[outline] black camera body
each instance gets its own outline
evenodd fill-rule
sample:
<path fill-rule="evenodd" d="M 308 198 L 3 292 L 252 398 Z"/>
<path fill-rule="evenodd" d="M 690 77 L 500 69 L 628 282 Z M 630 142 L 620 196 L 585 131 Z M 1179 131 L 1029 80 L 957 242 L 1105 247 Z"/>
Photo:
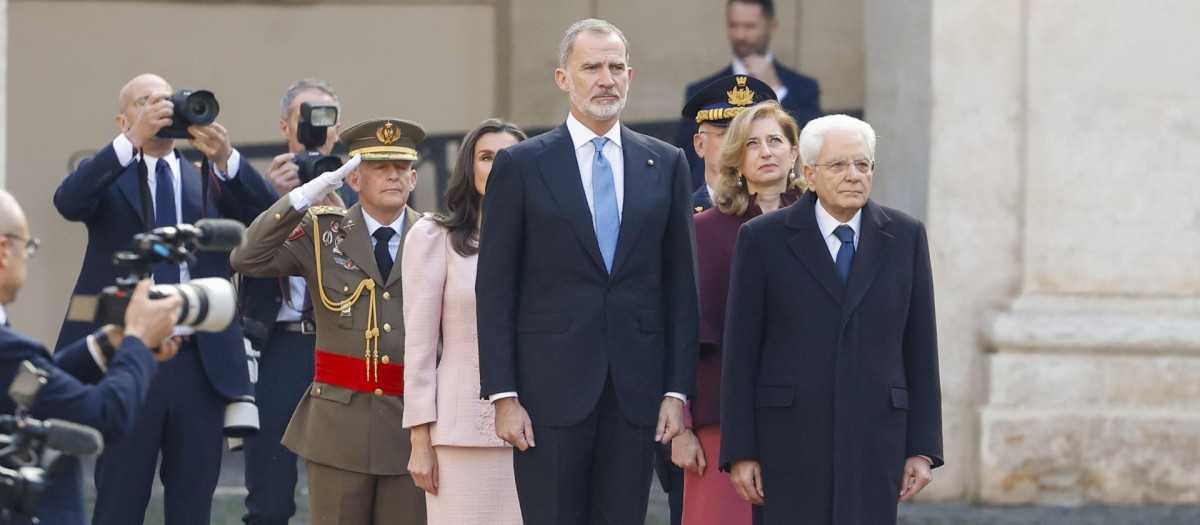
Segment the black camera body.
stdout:
<path fill-rule="evenodd" d="M 299 169 L 298 175 L 301 184 L 309 182 L 315 177 L 326 172 L 337 170 L 344 164 L 339 157 L 332 155 L 326 155 L 317 149 L 326 142 L 328 135 L 328 129 L 337 124 L 338 110 L 337 105 L 327 104 L 314 104 L 306 102 L 301 105 L 299 119 L 297 127 L 297 141 L 306 146 L 304 150 L 296 154 L 292 161 L 298 165 Z"/>
<path fill-rule="evenodd" d="M 129 276 L 117 278 L 115 285 L 107 287 L 95 296 L 77 295 L 72 297 L 67 316 L 69 320 L 105 324 L 124 325 L 125 313 L 137 282 L 153 275 L 154 268 L 159 264 L 196 263 L 187 245 L 194 242 L 198 249 L 216 251 L 232 250 L 241 244 L 245 227 L 237 221 L 226 219 L 202 219 L 194 225 L 182 224 L 155 229 L 151 232 L 138 234 L 133 237 L 130 251 L 115 253 L 114 264 L 127 264 L 130 268 Z M 203 332 L 221 332 L 228 326 L 236 313 L 236 294 L 229 280 L 213 277 L 190 280 L 183 284 L 158 284 L 151 289 L 151 298 L 160 298 L 170 295 L 179 295 L 183 300 L 177 324 L 189 326 Z"/>
<path fill-rule="evenodd" d="M 186 129 L 192 125 L 206 125 L 214 122 L 219 112 L 219 104 L 212 92 L 205 90 L 191 90 L 185 89 L 172 94 L 168 99 L 174 104 L 174 113 L 171 124 L 159 130 L 157 136 L 162 138 L 185 139 L 192 138 Z"/>

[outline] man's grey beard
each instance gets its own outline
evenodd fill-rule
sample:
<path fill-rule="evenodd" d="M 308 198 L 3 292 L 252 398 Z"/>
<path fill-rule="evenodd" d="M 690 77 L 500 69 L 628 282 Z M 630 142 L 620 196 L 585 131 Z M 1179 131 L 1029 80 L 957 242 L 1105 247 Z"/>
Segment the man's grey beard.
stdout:
<path fill-rule="evenodd" d="M 613 95 L 619 97 L 615 103 L 607 104 L 593 103 L 589 98 L 579 95 L 573 87 L 569 91 L 569 96 L 571 101 L 582 113 L 591 118 L 602 121 L 606 121 L 618 116 L 625 106 L 627 94 L 623 97 L 616 89 L 596 94 L 599 95 Z"/>

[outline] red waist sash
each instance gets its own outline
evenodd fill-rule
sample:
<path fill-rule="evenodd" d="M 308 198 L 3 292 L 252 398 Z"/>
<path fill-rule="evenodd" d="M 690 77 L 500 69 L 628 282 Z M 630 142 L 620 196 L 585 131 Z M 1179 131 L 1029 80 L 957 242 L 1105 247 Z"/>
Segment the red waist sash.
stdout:
<path fill-rule="evenodd" d="M 338 386 L 362 392 L 380 393 L 395 396 L 402 396 L 404 384 L 403 365 L 379 362 L 371 364 L 371 373 L 368 379 L 368 364 L 365 360 L 319 350 L 315 350 L 315 368 L 314 381 Z"/>

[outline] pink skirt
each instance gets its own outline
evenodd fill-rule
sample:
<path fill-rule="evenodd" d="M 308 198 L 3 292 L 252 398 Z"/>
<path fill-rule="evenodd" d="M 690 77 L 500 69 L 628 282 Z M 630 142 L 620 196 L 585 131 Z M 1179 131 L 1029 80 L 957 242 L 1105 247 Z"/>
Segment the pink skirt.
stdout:
<path fill-rule="evenodd" d="M 734 487 L 729 474 L 719 470 L 720 443 L 720 424 L 710 424 L 695 430 L 701 444 L 706 463 L 705 474 L 701 476 L 685 469 L 682 521 L 682 525 L 707 525 L 711 524 L 732 525 L 750 525 L 752 521 L 751 504 L 741 498 Z"/>
<path fill-rule="evenodd" d="M 439 478 L 438 495 L 434 496 L 426 493 L 428 524 L 433 525 L 502 525 L 522 523 L 513 470 L 513 450 L 508 447 L 470 447 L 436 446 Z"/>

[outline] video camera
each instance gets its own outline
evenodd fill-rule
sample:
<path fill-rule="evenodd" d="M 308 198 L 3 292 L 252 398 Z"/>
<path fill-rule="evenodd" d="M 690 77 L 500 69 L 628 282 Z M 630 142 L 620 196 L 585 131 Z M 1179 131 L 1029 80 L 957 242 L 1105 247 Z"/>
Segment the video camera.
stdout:
<path fill-rule="evenodd" d="M 47 381 L 45 372 L 36 368 L 28 361 L 23 361 L 9 389 L 9 396 L 16 402 L 18 409 L 16 415 L 0 415 L 0 525 L 8 525 L 17 516 L 31 518 L 36 515 L 40 500 L 47 486 L 47 477 L 54 474 L 61 468 L 63 456 L 94 456 L 103 451 L 103 438 L 99 431 L 83 425 L 54 419 L 40 421 L 25 414 L 34 401 L 39 390 Z"/>
<path fill-rule="evenodd" d="M 320 146 L 324 145 L 328 136 L 328 129 L 337 123 L 338 115 L 338 109 L 336 105 L 328 104 L 314 104 L 306 102 L 301 105 L 297 131 L 297 141 L 306 146 L 304 150 L 296 154 L 292 161 L 299 166 L 298 176 L 302 184 L 308 182 L 318 175 L 339 169 L 343 164 L 339 157 L 332 155 L 326 155 L 318 150 Z"/>
<path fill-rule="evenodd" d="M 163 227 L 133 236 L 130 251 L 116 253 L 113 264 L 128 264 L 131 270 L 128 276 L 117 279 L 116 284 L 105 288 L 96 296 L 77 295 L 72 297 L 67 316 L 68 320 L 106 324 L 124 325 L 124 316 L 137 282 L 153 275 L 154 267 L 161 263 L 174 264 L 186 263 L 195 264 L 196 260 L 185 244 L 192 243 L 200 250 L 213 251 L 228 251 L 240 246 L 245 227 L 233 219 L 202 219 L 193 225 L 185 224 Z M 151 298 L 160 298 L 170 295 L 179 295 L 183 300 L 177 323 L 205 332 L 221 332 L 228 326 L 236 314 L 236 294 L 231 283 L 225 279 L 213 277 L 192 280 L 184 284 L 158 284 L 151 289 Z"/>
<path fill-rule="evenodd" d="M 214 122 L 219 112 L 220 107 L 213 93 L 206 90 L 191 90 L 185 89 L 172 94 L 168 99 L 174 104 L 174 113 L 171 125 L 161 128 L 156 135 L 162 138 L 177 138 L 188 139 L 192 137 L 186 129 L 192 125 L 206 125 Z"/>

